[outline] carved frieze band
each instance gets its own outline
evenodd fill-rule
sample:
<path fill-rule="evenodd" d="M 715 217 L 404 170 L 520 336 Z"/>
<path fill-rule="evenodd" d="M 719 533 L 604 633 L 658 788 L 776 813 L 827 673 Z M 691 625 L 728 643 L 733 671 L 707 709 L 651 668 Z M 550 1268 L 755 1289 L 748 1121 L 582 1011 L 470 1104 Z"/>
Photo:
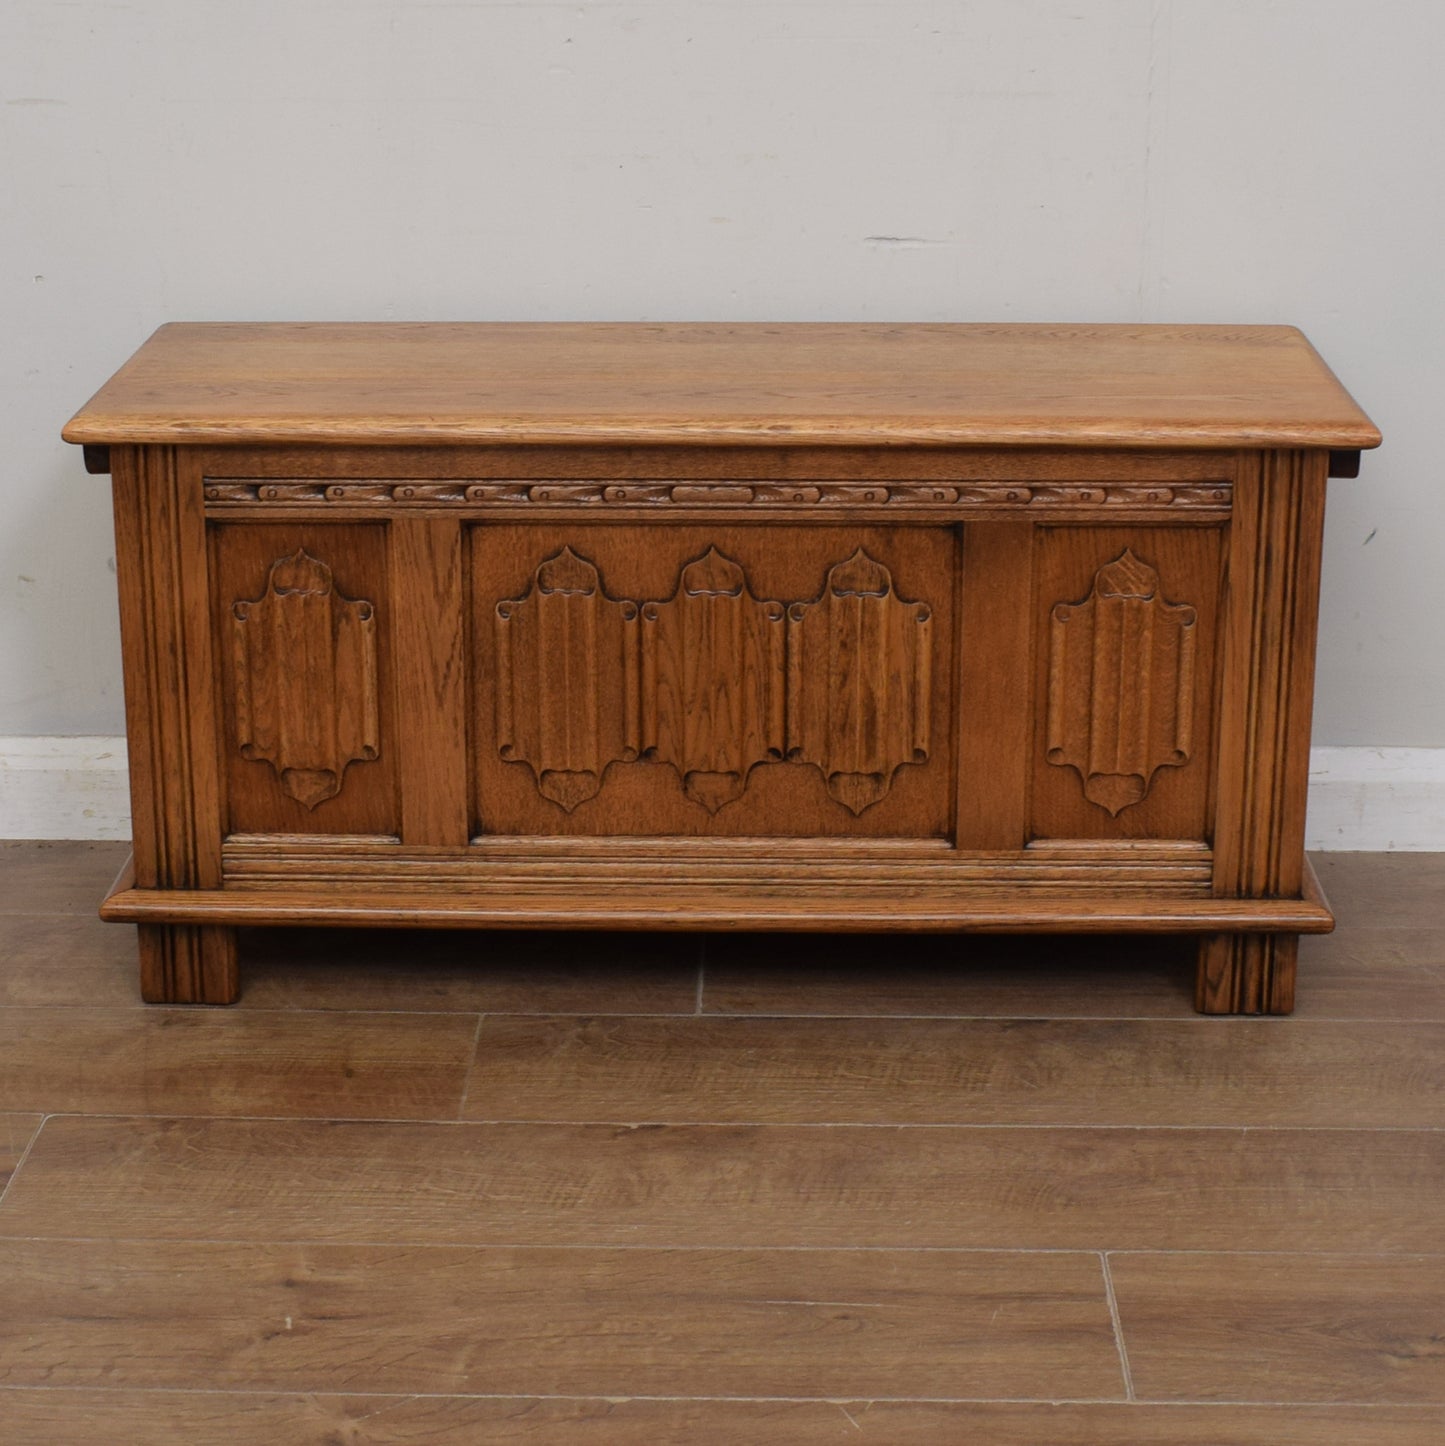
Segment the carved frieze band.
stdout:
<path fill-rule="evenodd" d="M 245 759 L 270 762 L 287 794 L 309 809 L 338 794 L 348 764 L 379 757 L 379 717 L 374 607 L 370 601 L 345 599 L 334 589 L 332 570 L 300 548 L 272 565 L 262 597 L 234 602 L 231 611 L 236 743 Z"/>
<path fill-rule="evenodd" d="M 1128 549 L 1097 571 L 1090 594 L 1080 602 L 1056 604 L 1051 613 L 1046 756 L 1049 763 L 1077 770 L 1086 798 L 1114 815 L 1145 799 L 1159 768 L 1182 766 L 1190 760 L 1195 681 L 1195 608 L 1163 601 L 1157 572 Z"/>
<path fill-rule="evenodd" d="M 831 570 L 818 600 L 788 605 L 754 596 L 742 567 L 713 548 L 684 567 L 671 599 L 642 603 L 608 598 L 594 564 L 566 548 L 539 566 L 525 595 L 496 606 L 498 750 L 503 760 L 527 764 L 542 795 L 570 812 L 600 789 L 607 764 L 640 760 L 672 765 L 688 797 L 713 813 L 742 796 L 758 763 L 788 761 L 818 766 L 833 797 L 856 814 L 885 797 L 900 766 L 928 759 L 931 650 L 928 607 L 897 598 L 888 569 L 861 550 Z"/>
<path fill-rule="evenodd" d="M 635 507 L 887 507 L 891 509 L 954 507 L 971 511 L 1069 511 L 1080 508 L 1228 511 L 1233 485 L 1228 482 L 1174 484 L 946 483 L 920 482 L 861 483 L 695 482 L 626 481 L 617 483 L 519 480 L 426 482 L 338 481 L 317 480 L 309 482 L 207 481 L 204 498 L 211 504 L 263 504 L 269 506 L 344 505 L 584 508 Z"/>

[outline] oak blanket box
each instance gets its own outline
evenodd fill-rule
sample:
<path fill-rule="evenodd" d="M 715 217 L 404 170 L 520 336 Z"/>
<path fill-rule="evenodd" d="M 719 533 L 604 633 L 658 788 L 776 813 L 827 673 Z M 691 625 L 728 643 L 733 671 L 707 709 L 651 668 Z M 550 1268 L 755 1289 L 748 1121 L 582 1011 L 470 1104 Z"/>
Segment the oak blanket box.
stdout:
<path fill-rule="evenodd" d="M 134 835 L 134 861 L 101 912 L 137 926 L 146 1000 L 228 1003 L 239 993 L 236 929 L 244 924 L 899 931 L 1164 931 L 1199 936 L 1197 1006 L 1207 1012 L 1288 1012 L 1299 936 L 1333 926 L 1303 853 L 1305 798 L 1326 475 L 1350 475 L 1380 436 L 1298 331 L 1276 326 L 186 324 L 160 329 L 64 430 L 113 481 Z"/>

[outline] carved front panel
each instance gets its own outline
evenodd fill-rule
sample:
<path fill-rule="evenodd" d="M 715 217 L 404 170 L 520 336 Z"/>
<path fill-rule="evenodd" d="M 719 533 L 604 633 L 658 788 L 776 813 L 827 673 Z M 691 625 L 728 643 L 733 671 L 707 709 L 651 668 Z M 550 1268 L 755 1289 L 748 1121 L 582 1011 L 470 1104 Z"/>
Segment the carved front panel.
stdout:
<path fill-rule="evenodd" d="M 482 633 L 473 716 L 479 833 L 943 836 L 950 828 L 949 751 L 949 691 L 956 535 L 940 529 L 625 527 L 616 525 L 549 529 L 493 526 L 474 529 L 471 542 L 477 613 L 497 614 Z M 570 621 L 546 647 L 520 640 L 537 638 L 542 605 Z M 567 591 L 555 586 L 565 562 Z"/>
<path fill-rule="evenodd" d="M 389 726 L 390 625 L 384 528 L 373 526 L 267 525 L 214 527 L 211 546 L 214 629 L 224 685 L 220 745 L 226 778 L 228 829 L 233 833 L 393 835 L 397 830 L 396 751 Z"/>
<path fill-rule="evenodd" d="M 1160 579 L 1155 569 L 1128 550 L 1098 570 L 1089 596 L 1076 604 L 1056 603 L 1051 616 L 1046 756 L 1049 763 L 1075 769 L 1086 797 L 1114 816 L 1145 799 L 1158 769 L 1186 765 L 1191 756 L 1197 613 L 1190 605 L 1170 605 L 1160 597 Z"/>
<path fill-rule="evenodd" d="M 784 660 L 783 606 L 752 597 L 742 566 L 712 549 L 683 568 L 677 591 L 668 601 L 644 603 L 642 610 L 644 731 L 648 758 L 672 764 L 679 774 L 687 795 L 712 813 L 742 795 L 755 765 L 783 758 Z"/>
<path fill-rule="evenodd" d="M 569 812 L 597 793 L 609 762 L 634 760 L 638 757 L 637 604 L 606 597 L 595 565 L 566 548 L 541 563 L 525 596 L 498 603 L 495 612 L 496 674 L 494 683 L 497 751 L 502 760 L 522 762 L 531 768 L 540 793 Z"/>
<path fill-rule="evenodd" d="M 380 752 L 375 609 L 371 600 L 344 598 L 335 590 L 330 566 L 300 549 L 272 564 L 263 596 L 231 604 L 235 698 L 235 741 L 245 759 L 270 762 L 285 792 L 309 810 L 339 793 L 349 763 L 374 760 Z"/>
<path fill-rule="evenodd" d="M 1133 838 L 1207 839 L 1209 768 L 1220 533 L 1216 528 L 1041 529 L 1035 569 L 1036 664 L 1032 836 L 1040 839 Z"/>
<path fill-rule="evenodd" d="M 931 720 L 931 610 L 927 605 L 898 598 L 888 568 L 860 549 L 830 570 L 822 595 L 815 603 L 795 603 L 788 611 L 788 759 L 815 763 L 822 771 L 830 794 L 856 815 L 880 801 L 890 789 L 896 771 L 905 763 L 922 763 L 928 758 Z"/>

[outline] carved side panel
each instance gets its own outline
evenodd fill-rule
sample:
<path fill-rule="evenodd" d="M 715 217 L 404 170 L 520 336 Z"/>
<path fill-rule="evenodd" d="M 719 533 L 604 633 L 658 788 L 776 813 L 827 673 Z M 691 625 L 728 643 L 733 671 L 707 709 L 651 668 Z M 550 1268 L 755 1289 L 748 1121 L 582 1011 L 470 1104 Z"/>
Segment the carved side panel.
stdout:
<path fill-rule="evenodd" d="M 815 764 L 823 773 L 830 795 L 856 815 L 880 801 L 890 790 L 895 773 L 905 763 L 926 761 L 930 749 L 929 714 L 931 698 L 931 611 L 926 605 L 897 597 L 889 570 L 861 549 L 829 570 L 821 598 L 814 602 L 793 604 L 788 611 L 789 691 L 788 760 Z"/>
<path fill-rule="evenodd" d="M 1163 601 L 1157 572 L 1128 549 L 1097 571 L 1091 593 L 1079 603 L 1059 603 L 1053 608 L 1050 623 L 1046 761 L 1078 771 L 1086 798 L 1114 816 L 1145 799 L 1158 769 L 1185 765 L 1191 757 L 1196 677 L 1195 649 L 1196 609 Z"/>
<path fill-rule="evenodd" d="M 752 768 L 763 761 L 782 759 L 784 748 L 784 609 L 777 601 L 760 601 L 751 594 L 742 567 L 712 548 L 683 569 L 677 590 L 668 602 L 648 602 L 642 609 L 642 681 L 645 757 L 675 766 L 688 796 L 714 813 L 743 794 Z"/>
<path fill-rule="evenodd" d="M 331 568 L 302 549 L 273 563 L 262 597 L 232 604 L 235 737 L 244 758 L 270 762 L 287 794 L 309 810 L 339 793 L 348 764 L 378 757 L 380 736 L 374 606 L 369 600 L 348 600 L 335 591 Z"/>
<path fill-rule="evenodd" d="M 502 759 L 529 764 L 541 794 L 570 812 L 599 791 L 608 763 L 638 758 L 637 603 L 607 598 L 595 565 L 566 547 L 539 565 L 526 595 L 499 603 L 495 609 L 497 745 Z"/>

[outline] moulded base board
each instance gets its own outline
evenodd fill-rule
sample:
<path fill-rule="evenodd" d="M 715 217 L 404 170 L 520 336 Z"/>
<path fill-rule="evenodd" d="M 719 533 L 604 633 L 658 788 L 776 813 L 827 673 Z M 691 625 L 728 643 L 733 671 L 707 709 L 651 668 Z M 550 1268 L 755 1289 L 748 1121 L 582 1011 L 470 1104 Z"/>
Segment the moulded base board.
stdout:
<path fill-rule="evenodd" d="M 1320 747 L 1312 751 L 1307 847 L 1318 851 L 1445 851 L 1445 748 Z M 130 827 L 124 738 L 118 737 L 11 737 L 0 737 L 0 838 L 109 840 L 129 838 Z"/>

